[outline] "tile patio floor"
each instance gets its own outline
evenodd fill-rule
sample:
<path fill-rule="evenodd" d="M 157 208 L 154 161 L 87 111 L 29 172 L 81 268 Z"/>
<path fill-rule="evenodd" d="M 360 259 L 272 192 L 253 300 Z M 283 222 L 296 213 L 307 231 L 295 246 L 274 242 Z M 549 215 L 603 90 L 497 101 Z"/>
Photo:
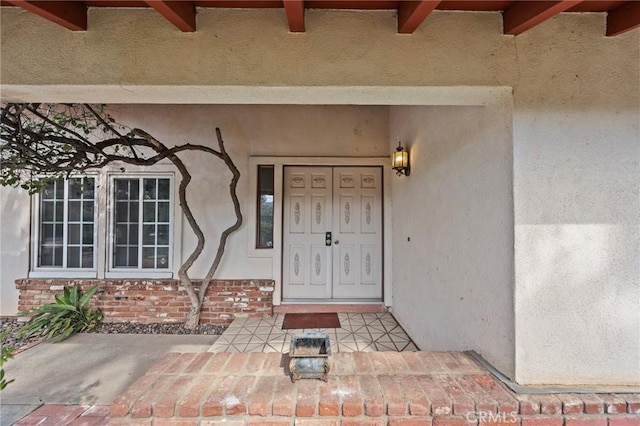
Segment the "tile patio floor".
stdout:
<path fill-rule="evenodd" d="M 281 330 L 284 314 L 277 314 L 271 317 L 255 318 L 240 318 L 235 320 L 208 351 L 216 353 L 225 352 L 233 353 L 246 352 L 250 353 L 263 352 L 267 353 L 272 352 L 286 353 L 289 349 L 291 336 L 308 332 L 321 332 L 327 334 L 330 339 L 332 352 L 362 352 L 385 351 L 417 351 L 418 349 L 390 313 L 338 313 L 341 328 L 317 329 L 295 329 Z"/>

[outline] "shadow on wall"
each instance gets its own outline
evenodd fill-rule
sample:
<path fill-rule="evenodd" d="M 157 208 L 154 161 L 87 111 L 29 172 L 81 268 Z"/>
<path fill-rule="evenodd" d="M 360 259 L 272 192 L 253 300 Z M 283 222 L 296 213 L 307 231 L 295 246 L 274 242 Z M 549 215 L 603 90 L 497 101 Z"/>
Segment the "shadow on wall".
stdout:
<path fill-rule="evenodd" d="M 623 225 L 597 224 L 548 225 L 525 225 L 517 227 L 520 251 L 529 260 L 520 264 L 517 274 L 518 355 L 518 382 L 524 384 L 621 384 L 638 385 L 640 381 L 640 317 L 638 313 L 640 290 L 632 281 L 638 277 L 638 268 L 624 269 L 637 264 L 632 257 L 639 250 L 628 250 L 634 231 Z"/>

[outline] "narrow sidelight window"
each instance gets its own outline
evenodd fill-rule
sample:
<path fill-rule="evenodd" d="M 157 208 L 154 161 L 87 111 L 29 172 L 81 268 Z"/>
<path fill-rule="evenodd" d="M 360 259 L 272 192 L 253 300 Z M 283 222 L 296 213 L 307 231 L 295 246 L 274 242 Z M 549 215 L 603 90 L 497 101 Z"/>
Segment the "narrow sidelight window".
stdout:
<path fill-rule="evenodd" d="M 257 225 L 257 235 L 256 248 L 273 248 L 273 242 L 274 205 L 274 165 L 258 165 L 258 174 Z"/>

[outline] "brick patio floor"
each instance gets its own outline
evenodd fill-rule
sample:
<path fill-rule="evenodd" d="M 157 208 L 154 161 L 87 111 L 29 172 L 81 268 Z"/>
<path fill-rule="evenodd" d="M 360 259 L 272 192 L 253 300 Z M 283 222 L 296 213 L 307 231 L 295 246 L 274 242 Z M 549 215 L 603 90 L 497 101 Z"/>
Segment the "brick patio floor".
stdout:
<path fill-rule="evenodd" d="M 462 426 L 492 424 L 532 426 L 640 426 L 640 394 L 577 394 L 527 395 L 515 394 L 494 379 L 492 375 L 468 355 L 457 352 L 346 352 L 332 354 L 333 366 L 327 383 L 317 380 L 302 380 L 292 383 L 284 367 L 287 363 L 286 355 L 275 353 L 169 353 L 111 404 L 109 424 L 184 425 L 246 424 L 265 425 L 457 425 Z"/>

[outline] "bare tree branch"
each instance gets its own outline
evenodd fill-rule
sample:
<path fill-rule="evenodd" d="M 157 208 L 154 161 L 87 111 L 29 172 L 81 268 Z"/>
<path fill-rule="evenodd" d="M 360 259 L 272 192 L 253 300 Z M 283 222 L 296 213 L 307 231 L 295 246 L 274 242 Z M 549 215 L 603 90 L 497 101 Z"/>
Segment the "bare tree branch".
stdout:
<path fill-rule="evenodd" d="M 186 144 L 169 147 L 142 129 L 131 129 L 125 136 L 116 127 L 125 128 L 103 112 L 102 107 L 98 109 L 88 104 L 57 105 L 25 104 L 7 104 L 2 106 L 0 117 L 0 185 L 21 186 L 31 192 L 37 191 L 53 178 L 68 177 L 72 174 L 122 163 L 140 166 L 151 166 L 165 159 L 169 160 L 180 172 L 181 178 L 178 190 L 180 206 L 190 227 L 197 239 L 197 245 L 178 270 L 178 276 L 190 299 L 191 306 L 186 325 L 194 329 L 198 323 L 208 287 L 221 262 L 229 236 L 242 225 L 242 215 L 236 191 L 240 173 L 225 148 L 220 129 L 215 128 L 219 151 L 203 145 Z M 236 218 L 235 223 L 222 232 L 214 259 L 197 292 L 188 271 L 202 253 L 206 242 L 204 233 L 195 218 L 187 200 L 187 189 L 193 178 L 178 153 L 196 151 L 206 153 L 222 160 L 232 173 L 230 192 Z"/>

